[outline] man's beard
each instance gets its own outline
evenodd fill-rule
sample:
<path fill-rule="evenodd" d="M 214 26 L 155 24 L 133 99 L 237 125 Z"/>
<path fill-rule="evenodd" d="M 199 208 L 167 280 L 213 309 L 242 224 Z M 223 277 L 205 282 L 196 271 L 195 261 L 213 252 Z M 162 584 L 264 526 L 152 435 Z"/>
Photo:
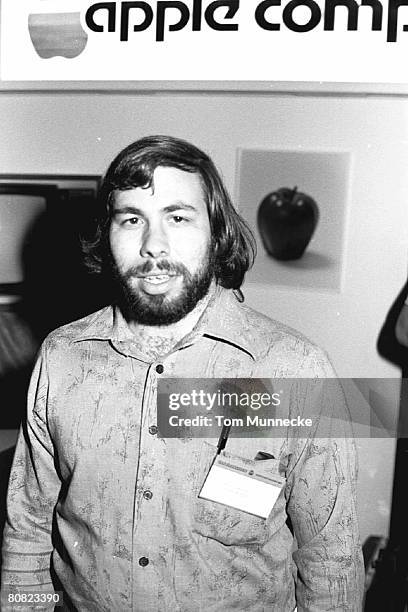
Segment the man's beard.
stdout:
<path fill-rule="evenodd" d="M 192 275 L 182 263 L 172 263 L 166 260 L 155 262 L 148 260 L 142 265 L 133 267 L 124 272 L 120 271 L 116 263 L 111 256 L 110 263 L 119 293 L 119 303 L 127 319 L 132 322 L 145 325 L 155 326 L 168 325 L 178 322 L 194 309 L 198 302 L 207 295 L 211 282 L 214 277 L 214 259 L 212 254 L 213 250 L 208 247 L 206 255 L 196 273 Z M 132 285 L 132 278 L 142 275 L 146 275 L 155 270 L 165 273 L 181 275 L 183 279 L 183 284 L 178 294 L 173 297 L 169 297 L 164 294 L 155 295 L 147 294 Z"/>

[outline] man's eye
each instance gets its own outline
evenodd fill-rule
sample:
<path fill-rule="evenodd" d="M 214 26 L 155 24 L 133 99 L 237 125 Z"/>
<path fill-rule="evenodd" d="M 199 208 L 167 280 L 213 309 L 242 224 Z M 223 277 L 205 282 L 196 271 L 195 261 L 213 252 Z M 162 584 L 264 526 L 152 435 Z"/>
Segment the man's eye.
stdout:
<path fill-rule="evenodd" d="M 188 221 L 187 220 L 185 217 L 178 215 L 173 215 L 172 218 L 173 221 L 177 224 L 184 222 Z"/>
<path fill-rule="evenodd" d="M 123 222 L 124 225 L 137 225 L 141 223 L 141 219 L 138 217 L 130 217 L 132 218 L 125 219 Z"/>

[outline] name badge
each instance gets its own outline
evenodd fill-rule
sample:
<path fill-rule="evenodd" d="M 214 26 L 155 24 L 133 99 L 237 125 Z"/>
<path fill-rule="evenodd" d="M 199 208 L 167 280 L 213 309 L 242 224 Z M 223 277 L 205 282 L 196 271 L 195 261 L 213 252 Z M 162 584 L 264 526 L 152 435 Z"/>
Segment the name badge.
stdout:
<path fill-rule="evenodd" d="M 254 461 L 242 458 L 227 453 L 217 455 L 209 471 L 199 494 L 200 498 L 223 504 L 265 519 L 268 517 L 285 483 L 285 479 L 279 475 L 276 468 L 278 463 L 271 459 L 271 465 L 265 466 L 270 461 Z"/>

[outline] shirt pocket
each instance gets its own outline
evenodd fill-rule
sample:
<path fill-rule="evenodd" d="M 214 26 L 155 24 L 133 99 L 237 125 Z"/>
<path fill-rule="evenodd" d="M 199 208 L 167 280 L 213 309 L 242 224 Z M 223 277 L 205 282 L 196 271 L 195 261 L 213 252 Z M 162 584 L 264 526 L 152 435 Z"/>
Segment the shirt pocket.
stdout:
<path fill-rule="evenodd" d="M 213 460 L 217 447 L 204 443 L 197 471 L 197 476 L 195 486 L 195 500 L 192 507 L 192 531 L 199 536 L 215 540 L 225 545 L 255 545 L 262 546 L 269 540 L 276 527 L 276 508 L 281 505 L 276 503 L 269 517 L 265 519 L 225 505 L 197 497 Z"/>
<path fill-rule="evenodd" d="M 224 505 L 198 498 L 194 507 L 193 526 L 193 532 L 203 537 L 215 540 L 225 545 L 234 545 L 251 544 L 262 545 L 266 543 L 270 536 L 270 528 L 267 520 Z"/>

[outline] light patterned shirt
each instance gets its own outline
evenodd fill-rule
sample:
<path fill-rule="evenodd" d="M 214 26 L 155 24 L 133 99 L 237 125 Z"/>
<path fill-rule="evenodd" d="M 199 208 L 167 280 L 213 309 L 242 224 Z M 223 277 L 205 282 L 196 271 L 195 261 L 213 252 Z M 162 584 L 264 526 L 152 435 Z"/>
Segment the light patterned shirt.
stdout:
<path fill-rule="evenodd" d="M 255 612 L 297 612 L 361 611 L 363 572 L 355 505 L 356 458 L 345 403 L 340 393 L 333 410 L 345 426 L 345 435 L 338 438 L 290 435 L 280 438 L 230 438 L 227 451 L 252 460 L 259 450 L 277 457 L 285 484 L 267 520 L 197 497 L 215 453 L 216 440 L 160 438 L 157 434 L 156 394 L 158 378 L 324 378 L 336 376 L 325 353 L 298 333 L 238 303 L 232 291 L 219 288 L 194 330 L 167 354 L 154 362 L 143 353 L 135 331 L 130 330 L 117 307 L 109 307 L 51 333 L 43 343 L 29 390 L 27 426 L 19 436 L 8 492 L 8 518 L 3 541 L 3 588 L 52 590 L 51 581 L 64 591 L 65 603 L 80 611 L 111 612 L 214 612 L 236 610 Z M 295 399 L 295 412 L 302 413 L 302 404 Z"/>

